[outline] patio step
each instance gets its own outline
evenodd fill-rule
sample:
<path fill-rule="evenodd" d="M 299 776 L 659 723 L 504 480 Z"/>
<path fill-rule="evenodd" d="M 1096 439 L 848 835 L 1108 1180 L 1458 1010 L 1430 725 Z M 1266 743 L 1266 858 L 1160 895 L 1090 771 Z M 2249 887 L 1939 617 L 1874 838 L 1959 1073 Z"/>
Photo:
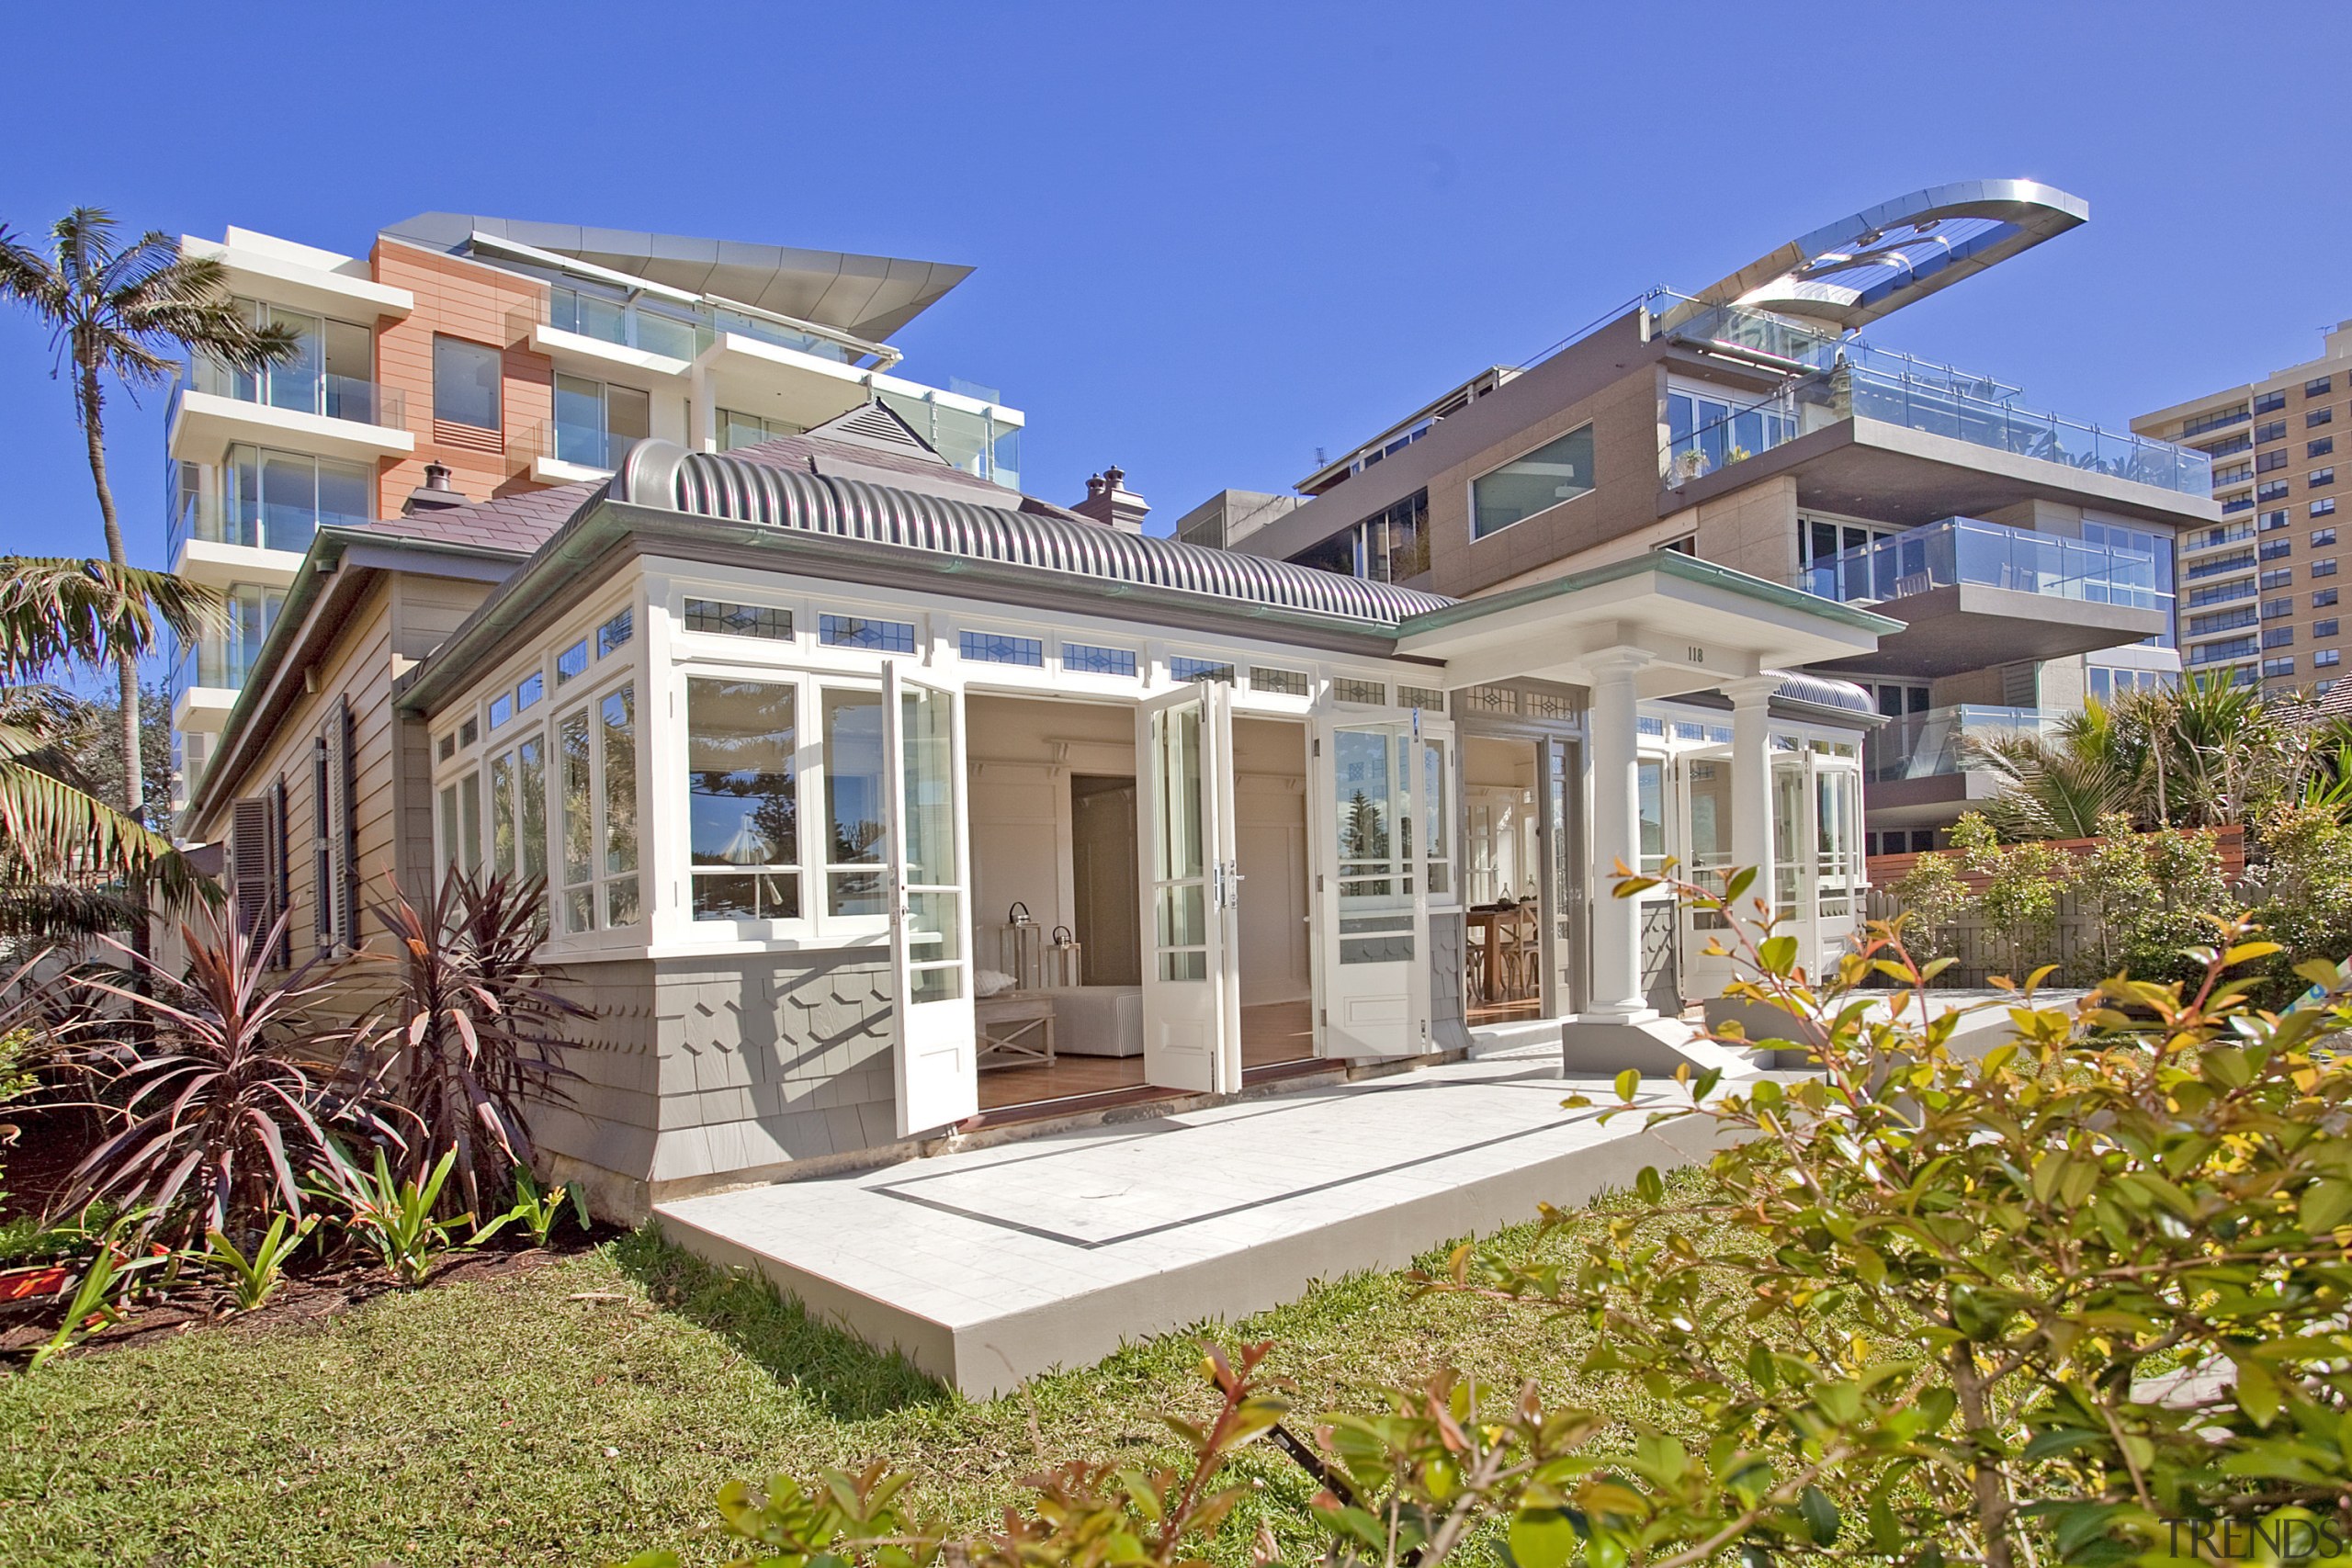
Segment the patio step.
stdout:
<path fill-rule="evenodd" d="M 669 1239 L 718 1265 L 752 1269 L 870 1345 L 902 1349 L 919 1367 L 976 1398 L 997 1395 L 1043 1371 L 1091 1364 L 1130 1341 L 1202 1325 L 1230 1322 L 1297 1298 L 1317 1281 L 1398 1267 L 1447 1242 L 1533 1218 L 1540 1201 L 1570 1207 L 1629 1184 L 1643 1167 L 1689 1164 L 1714 1147 L 1713 1123 L 1685 1120 L 1645 1131 L 1639 1117 L 1599 1122 L 1597 1111 L 1562 1107 L 1570 1093 L 1614 1103 L 1608 1078 L 1564 1078 L 1555 1052 L 1549 1059 L 1470 1061 L 941 1156 L 865 1172 L 687 1198 L 655 1206 Z M 1667 1108 L 1682 1101 L 1677 1085 L 1646 1082 L 1639 1102 Z"/>

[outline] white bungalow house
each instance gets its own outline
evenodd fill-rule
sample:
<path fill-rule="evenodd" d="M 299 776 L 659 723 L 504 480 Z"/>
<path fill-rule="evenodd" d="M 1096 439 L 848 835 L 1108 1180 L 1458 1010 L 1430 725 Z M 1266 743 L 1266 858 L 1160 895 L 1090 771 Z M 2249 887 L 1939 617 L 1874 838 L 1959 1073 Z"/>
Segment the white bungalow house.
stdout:
<path fill-rule="evenodd" d="M 572 1057 L 586 1082 L 540 1126 L 542 1144 L 616 1216 L 697 1189 L 865 1159 L 947 1129 L 1171 1094 L 1230 1094 L 1267 1077 L 1466 1049 L 1478 1027 L 1556 1030 L 1575 1066 L 1667 1068 L 1683 1034 L 1665 1019 L 1727 977 L 1670 902 L 1611 897 L 1613 866 L 1759 864 L 1810 964 L 1838 953 L 1860 919 L 1860 737 L 1874 720 L 1860 690 L 1781 670 L 1867 652 L 1899 623 L 1668 551 L 1466 602 L 1113 528 L 960 474 L 878 409 L 825 428 L 722 455 L 643 441 L 609 482 L 320 531 L 185 819 L 193 838 L 222 840 L 245 902 L 291 912 L 296 956 L 370 940 L 360 912 L 382 877 L 419 886 L 449 863 L 546 876 L 549 958 L 599 1014 Z"/>

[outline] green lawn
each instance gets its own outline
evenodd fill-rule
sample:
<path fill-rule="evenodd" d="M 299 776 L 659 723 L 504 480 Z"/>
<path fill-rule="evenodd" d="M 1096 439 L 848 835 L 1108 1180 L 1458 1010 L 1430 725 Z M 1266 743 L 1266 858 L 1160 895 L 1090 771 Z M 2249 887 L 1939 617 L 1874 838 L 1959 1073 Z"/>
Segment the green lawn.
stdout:
<path fill-rule="evenodd" d="M 709 1496 L 724 1479 L 878 1461 L 920 1472 L 918 1496 L 932 1508 L 978 1525 L 1021 1495 L 1018 1479 L 1042 1458 L 1173 1459 L 1156 1411 L 1209 1409 L 1188 1338 L 1170 1336 L 988 1404 L 963 1401 L 744 1281 L 718 1275 L 641 1235 L 524 1274 L 383 1298 L 335 1320 L 256 1331 L 200 1330 L 162 1345 L 70 1359 L 0 1383 L 0 1562 L 180 1568 L 212 1565 L 597 1563 L 681 1539 L 710 1517 Z M 1384 1380 L 1449 1365 L 1512 1383 L 1534 1375 L 1549 1396 L 1626 1411 L 1635 1390 L 1587 1386 L 1576 1371 L 1586 1331 L 1527 1310 L 1442 1297 L 1415 1302 L 1397 1275 L 1344 1280 L 1220 1335 L 1279 1341 L 1272 1363 L 1310 1410 L 1364 1398 Z M 1280 1537 L 1310 1490 L 1279 1454 L 1253 1450 L 1246 1468 Z M 1245 1514 L 1225 1538 L 1237 1562 L 1255 1528 Z"/>

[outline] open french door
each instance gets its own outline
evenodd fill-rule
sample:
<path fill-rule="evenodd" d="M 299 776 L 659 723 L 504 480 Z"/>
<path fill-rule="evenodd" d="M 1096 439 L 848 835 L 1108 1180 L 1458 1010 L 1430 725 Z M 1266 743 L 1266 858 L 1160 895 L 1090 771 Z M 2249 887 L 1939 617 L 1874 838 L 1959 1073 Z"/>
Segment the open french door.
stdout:
<path fill-rule="evenodd" d="M 1138 816 L 1144 956 L 1142 974 L 1145 1077 L 1151 1085 L 1201 1092 L 1233 1092 L 1240 1087 L 1238 924 L 1238 877 L 1232 810 L 1230 690 L 1220 682 L 1199 682 L 1146 702 L 1137 709 Z"/>
<path fill-rule="evenodd" d="M 1329 1058 L 1414 1055 L 1429 1048 L 1430 1010 L 1428 890 L 1422 864 L 1427 827 L 1415 818 L 1416 784 L 1426 790 L 1424 748 L 1408 723 L 1344 723 L 1326 716 L 1316 724 L 1310 824 L 1317 918 L 1317 1054 Z"/>
<path fill-rule="evenodd" d="M 978 1112 L 976 1022 L 972 987 L 963 697 L 960 682 L 901 673 L 897 660 L 886 660 L 883 669 L 887 872 L 889 879 L 891 957 L 896 980 L 895 1039 L 898 1131 L 901 1137 L 961 1121 Z"/>

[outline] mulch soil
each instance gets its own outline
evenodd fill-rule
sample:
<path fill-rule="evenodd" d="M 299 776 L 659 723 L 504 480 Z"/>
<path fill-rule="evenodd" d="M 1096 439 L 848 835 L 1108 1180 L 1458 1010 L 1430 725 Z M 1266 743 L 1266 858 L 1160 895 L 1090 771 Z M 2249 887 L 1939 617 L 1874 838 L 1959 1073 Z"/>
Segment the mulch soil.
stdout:
<path fill-rule="evenodd" d="M 321 1260 L 314 1247 L 306 1247 L 266 1305 L 251 1313 L 234 1311 L 232 1292 L 188 1273 L 169 1290 L 139 1293 L 122 1318 L 80 1343 L 77 1354 L 138 1346 L 210 1325 L 243 1333 L 333 1318 L 377 1297 L 408 1289 L 357 1255 Z M 20 1137 L 0 1153 L 0 1179 L 6 1187 L 0 1220 L 41 1213 L 88 1146 L 87 1131 L 68 1120 L 76 1113 L 50 1111 L 18 1117 Z M 454 1249 L 417 1290 L 468 1280 L 482 1280 L 544 1268 L 599 1246 L 620 1233 L 605 1225 L 583 1234 L 568 1208 L 547 1248 L 532 1246 L 527 1233 L 509 1226 L 481 1247 Z M 0 1361 L 20 1361 L 54 1335 L 71 1295 L 52 1289 L 17 1300 L 0 1300 Z M 77 1260 L 66 1268 L 76 1282 L 81 1269 Z M 35 1265 L 11 1267 L 10 1275 Z"/>

